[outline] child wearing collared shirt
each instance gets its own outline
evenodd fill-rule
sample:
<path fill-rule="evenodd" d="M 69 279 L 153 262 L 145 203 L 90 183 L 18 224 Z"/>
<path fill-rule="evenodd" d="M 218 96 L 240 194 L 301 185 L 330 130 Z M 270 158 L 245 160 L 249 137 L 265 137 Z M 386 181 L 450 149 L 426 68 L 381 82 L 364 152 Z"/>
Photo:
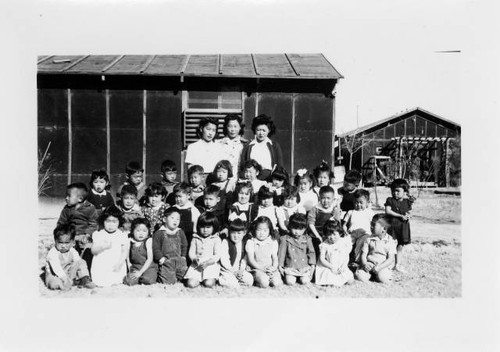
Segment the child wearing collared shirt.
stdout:
<path fill-rule="evenodd" d="M 353 261 L 358 262 L 364 240 L 367 237 L 371 235 L 371 220 L 375 214 L 369 206 L 370 194 L 367 190 L 359 189 L 354 192 L 355 202 L 355 209 L 348 211 L 344 219 L 345 223 L 345 229 L 351 238 L 354 251 L 352 254 Z"/>
<path fill-rule="evenodd" d="M 267 184 L 259 189 L 257 196 L 259 206 L 253 208 L 250 214 L 250 220 L 252 221 L 257 218 L 262 216 L 266 217 L 270 219 L 277 238 L 279 235 L 278 220 L 278 216 L 277 207 L 273 203 L 273 193 Z M 279 221 L 283 222 L 284 218 Z"/>
<path fill-rule="evenodd" d="M 155 262 L 159 263 L 158 277 L 158 281 L 164 284 L 174 284 L 178 281 L 182 281 L 188 268 L 186 259 L 188 248 L 188 243 L 183 230 L 179 228 L 180 220 L 180 213 L 177 208 L 171 207 L 165 211 L 164 225 L 157 231 L 153 234 L 153 255 Z"/>
<path fill-rule="evenodd" d="M 246 161 L 242 163 L 242 171 L 244 179 L 250 182 L 252 186 L 252 191 L 255 196 L 259 190 L 262 186 L 267 184 L 265 181 L 258 179 L 258 176 L 262 170 L 261 166 L 255 159 L 251 159 Z M 256 199 L 251 200 L 256 202 Z"/>
<path fill-rule="evenodd" d="M 264 216 L 256 219 L 252 224 L 252 228 L 251 232 L 253 237 L 247 241 L 245 248 L 247 255 L 248 270 L 253 274 L 255 285 L 262 288 L 266 288 L 270 286 L 279 286 L 283 284 L 278 268 L 278 243 L 275 238 L 275 232 L 270 219 Z"/>
<path fill-rule="evenodd" d="M 220 272 L 220 268 L 219 264 L 221 241 L 218 235 L 219 226 L 216 215 L 209 213 L 203 213 L 199 218 L 197 224 L 197 234 L 194 234 L 188 254 L 191 263 L 185 276 L 186 282 L 186 286 L 190 288 L 195 288 L 201 284 L 206 287 L 214 287 L 219 276 Z"/>
<path fill-rule="evenodd" d="M 246 242 L 245 236 L 246 232 L 246 223 L 239 219 L 237 219 L 230 223 L 228 228 L 229 236 L 221 242 L 221 257 L 220 261 L 221 265 L 221 273 L 219 279 L 219 284 L 222 286 L 237 288 L 241 285 L 248 286 L 253 286 L 253 277 L 246 269 L 247 265 L 245 248 Z"/>
<path fill-rule="evenodd" d="M 314 182 L 313 175 L 306 169 L 299 169 L 294 179 L 294 185 L 299 189 L 300 200 L 299 205 L 303 206 L 308 213 L 318 202 L 318 195 L 313 191 Z"/>
<path fill-rule="evenodd" d="M 147 199 L 147 204 L 142 207 L 142 211 L 145 217 L 149 222 L 153 232 L 159 229 L 162 224 L 164 213 L 170 206 L 162 201 L 165 195 L 165 191 L 160 183 L 156 182 L 151 184 L 150 184 L 146 190 L 145 195 Z"/>
<path fill-rule="evenodd" d="M 235 189 L 236 184 L 236 180 L 233 176 L 233 172 L 231 163 L 227 160 L 220 160 L 216 165 L 214 169 L 212 174 L 213 182 L 210 184 L 216 186 L 220 189 L 219 195 L 221 207 L 222 209 L 227 210 L 231 206 L 233 198 L 233 193 Z"/>
<path fill-rule="evenodd" d="M 124 185 L 121 190 L 121 199 L 117 203 L 118 208 L 123 212 L 123 221 L 122 230 L 126 233 L 130 233 L 131 224 L 135 219 L 145 217 L 140 207 L 137 203 L 137 189 L 132 185 Z"/>
<path fill-rule="evenodd" d="M 177 168 L 175 163 L 171 160 L 166 160 L 162 162 L 160 169 L 162 178 L 161 183 L 166 193 L 164 201 L 167 204 L 171 206 L 175 204 L 175 198 L 173 194 L 173 189 L 179 182 L 176 181 L 177 173 Z"/>
<path fill-rule="evenodd" d="M 191 187 L 190 200 L 194 205 L 201 205 L 197 203 L 198 198 L 202 197 L 205 187 L 203 183 L 204 181 L 204 168 L 199 165 L 193 165 L 187 170 L 189 185 Z"/>
<path fill-rule="evenodd" d="M 141 163 L 134 161 L 130 161 L 126 166 L 125 173 L 126 171 L 127 181 L 122 184 L 119 188 L 116 195 L 119 198 L 121 194 L 121 189 L 126 185 L 132 185 L 136 187 L 138 193 L 137 194 L 138 204 L 142 205 L 144 194 L 146 190 L 146 184 L 142 181 L 144 181 L 144 170 L 140 164 Z"/>
<path fill-rule="evenodd" d="M 359 281 L 367 282 L 371 279 L 383 283 L 389 282 L 392 278 L 392 268 L 395 262 L 396 248 L 396 242 L 388 233 L 390 226 L 389 220 L 385 214 L 376 214 L 373 218 L 371 223 L 372 229 L 372 236 L 366 238 L 363 244 L 359 263 L 360 268 L 356 270 L 355 276 Z"/>
<path fill-rule="evenodd" d="M 248 181 L 242 181 L 238 181 L 235 191 L 235 195 L 237 196 L 237 201 L 230 206 L 228 217 L 228 222 L 234 221 L 236 219 L 240 219 L 246 223 L 248 228 L 248 226 L 250 223 L 250 214 L 254 205 L 251 201 L 253 198 L 253 189 L 252 184 Z"/>
<path fill-rule="evenodd" d="M 296 213 L 291 216 L 288 227 L 290 229 L 288 234 L 280 238 L 278 255 L 279 267 L 279 271 L 284 278 L 287 285 L 293 285 L 297 282 L 300 284 L 306 284 L 310 282 L 316 265 L 316 254 L 310 236 L 306 235 L 307 223 L 307 219 L 305 215 Z"/>
<path fill-rule="evenodd" d="M 174 207 L 179 210 L 180 216 L 180 222 L 179 227 L 184 231 L 189 247 L 191 242 L 192 237 L 197 227 L 197 221 L 200 215 L 199 211 L 189 199 L 190 198 L 191 188 L 187 183 L 182 182 L 174 187 L 174 191 L 176 203 Z"/>
<path fill-rule="evenodd" d="M 109 186 L 109 177 L 106 171 L 101 169 L 102 170 L 94 170 L 91 175 L 91 178 L 89 183 L 90 187 L 90 191 L 88 195 L 87 200 L 96 207 L 99 216 L 106 207 L 116 204 L 115 203 L 114 198 L 108 190 Z"/>
<path fill-rule="evenodd" d="M 300 200 L 300 196 L 297 187 L 290 185 L 285 188 L 282 195 L 284 203 L 277 210 L 278 223 L 280 230 L 280 234 L 285 234 L 288 232 L 288 228 L 289 220 L 292 215 L 296 213 L 306 214 L 305 208 L 299 205 Z"/>

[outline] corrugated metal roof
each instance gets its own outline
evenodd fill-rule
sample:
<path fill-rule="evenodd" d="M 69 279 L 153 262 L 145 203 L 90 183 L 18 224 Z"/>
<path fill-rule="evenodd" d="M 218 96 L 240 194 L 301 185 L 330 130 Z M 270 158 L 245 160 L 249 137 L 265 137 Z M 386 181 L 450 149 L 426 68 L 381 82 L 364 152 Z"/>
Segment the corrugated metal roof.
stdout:
<path fill-rule="evenodd" d="M 99 75 L 140 75 L 173 76 L 228 77 L 257 78 L 277 78 L 336 79 L 344 78 L 322 54 L 218 54 L 213 55 L 84 55 L 72 56 L 68 55 L 38 56 L 38 74 L 76 74 Z"/>
<path fill-rule="evenodd" d="M 395 120 L 403 119 L 411 115 L 418 113 L 419 111 L 432 118 L 443 122 L 447 125 L 452 125 L 460 128 L 460 124 L 450 120 L 444 118 L 438 115 L 432 113 L 422 108 L 416 107 L 397 114 L 384 119 L 380 120 L 374 122 L 338 135 L 339 138 L 355 134 L 364 133 L 362 132 L 368 133 L 379 128 L 383 127 L 388 124 L 392 122 L 396 122 Z"/>

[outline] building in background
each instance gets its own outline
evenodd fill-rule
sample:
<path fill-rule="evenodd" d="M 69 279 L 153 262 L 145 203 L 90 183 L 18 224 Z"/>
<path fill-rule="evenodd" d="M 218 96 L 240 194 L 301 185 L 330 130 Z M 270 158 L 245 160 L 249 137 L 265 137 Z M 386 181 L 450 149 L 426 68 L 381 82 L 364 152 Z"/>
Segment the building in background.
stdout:
<path fill-rule="evenodd" d="M 50 195 L 63 195 L 66 184 L 78 181 L 88 182 L 92 170 L 102 168 L 107 170 L 111 177 L 111 183 L 115 188 L 124 181 L 125 164 L 134 159 L 144 166 L 147 183 L 160 179 L 160 164 L 166 158 L 176 162 L 180 170 L 183 165 L 183 151 L 188 144 L 196 140 L 195 130 L 199 120 L 206 115 L 222 119 L 228 113 L 240 114 L 246 124 L 245 137 L 252 138 L 251 121 L 258 114 L 267 114 L 275 120 L 277 132 L 273 139 L 282 145 L 285 167 L 293 174 L 299 168 L 312 168 L 322 160 L 334 161 L 335 97 L 332 93 L 341 75 L 322 54 L 242 54 L 237 55 L 120 55 L 42 56 L 38 58 L 37 86 L 38 90 L 38 149 L 42 156 L 49 145 L 47 162 L 52 168 L 48 183 L 51 188 L 45 192 Z"/>
<path fill-rule="evenodd" d="M 342 165 L 347 169 L 356 169 L 362 171 L 365 181 L 369 184 L 374 182 L 385 183 L 394 178 L 401 177 L 423 186 L 460 186 L 460 143 L 461 125 L 418 107 L 336 136 L 335 144 L 338 151 L 337 165 Z"/>

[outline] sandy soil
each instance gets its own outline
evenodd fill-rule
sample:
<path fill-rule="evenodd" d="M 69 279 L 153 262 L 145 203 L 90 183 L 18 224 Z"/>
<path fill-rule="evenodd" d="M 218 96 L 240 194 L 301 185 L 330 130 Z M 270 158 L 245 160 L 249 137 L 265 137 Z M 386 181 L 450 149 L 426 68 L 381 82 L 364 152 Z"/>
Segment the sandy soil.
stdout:
<path fill-rule="evenodd" d="M 461 297 L 461 198 L 457 196 L 434 194 L 434 188 L 421 191 L 415 204 L 411 223 L 412 233 L 412 243 L 405 247 L 406 274 L 396 273 L 393 282 L 386 285 L 358 282 L 341 288 L 319 287 L 314 285 L 261 289 L 255 287 L 236 290 L 219 287 L 212 289 L 201 288 L 187 289 L 181 283 L 172 286 L 160 285 L 127 287 L 123 285 L 106 288 L 98 288 L 93 290 L 73 288 L 69 292 L 49 291 L 40 279 L 39 284 L 40 292 L 43 297 L 181 297 L 246 297 L 250 298 L 265 297 L 309 297 L 313 298 L 334 297 Z M 64 203 L 62 198 L 39 198 L 39 265 L 41 269 L 47 252 L 53 244 L 52 232 Z M 387 188 L 377 188 L 380 205 L 391 194 Z M 375 197 L 371 188 L 373 202 Z M 382 212 L 382 208 L 376 210 Z"/>

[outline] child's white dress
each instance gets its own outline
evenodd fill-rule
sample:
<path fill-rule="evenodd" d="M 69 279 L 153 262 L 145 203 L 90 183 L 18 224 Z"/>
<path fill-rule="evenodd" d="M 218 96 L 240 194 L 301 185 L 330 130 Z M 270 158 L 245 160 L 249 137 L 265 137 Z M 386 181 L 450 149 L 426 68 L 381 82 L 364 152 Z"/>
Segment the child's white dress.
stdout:
<path fill-rule="evenodd" d="M 104 287 L 122 283 L 127 273 L 126 262 L 124 261 L 118 272 L 113 271 L 113 267 L 117 264 L 121 256 L 122 250 L 122 245 L 127 245 L 129 240 L 126 234 L 119 230 L 110 234 L 103 229 L 93 233 L 92 238 L 95 246 L 102 246 L 107 241 L 111 241 L 112 245 L 111 248 L 105 250 L 93 257 L 91 269 L 91 276 L 94 283 L 98 286 L 102 286 Z"/>
<path fill-rule="evenodd" d="M 300 201 L 298 204 L 303 207 L 304 207 L 306 211 L 310 211 L 314 206 L 318 204 L 319 201 L 318 196 L 314 191 L 313 189 L 310 190 L 304 193 L 299 192 L 300 197 Z"/>
<path fill-rule="evenodd" d="M 318 285 L 328 285 L 341 286 L 345 284 L 345 283 L 354 279 L 353 273 L 348 269 L 349 254 L 351 250 L 351 239 L 347 236 L 339 239 L 336 243 L 330 244 L 324 242 L 320 244 L 320 256 L 325 255 L 326 261 L 333 265 L 333 270 L 322 265 L 320 260 L 317 263 L 315 277 L 315 283 Z"/>
<path fill-rule="evenodd" d="M 375 213 L 371 208 L 367 208 L 363 210 L 351 210 L 347 213 L 346 218 L 346 223 L 348 228 L 348 232 L 351 237 L 355 252 L 355 262 L 359 261 L 361 250 L 363 244 L 365 239 L 371 235 L 371 221 Z"/>

